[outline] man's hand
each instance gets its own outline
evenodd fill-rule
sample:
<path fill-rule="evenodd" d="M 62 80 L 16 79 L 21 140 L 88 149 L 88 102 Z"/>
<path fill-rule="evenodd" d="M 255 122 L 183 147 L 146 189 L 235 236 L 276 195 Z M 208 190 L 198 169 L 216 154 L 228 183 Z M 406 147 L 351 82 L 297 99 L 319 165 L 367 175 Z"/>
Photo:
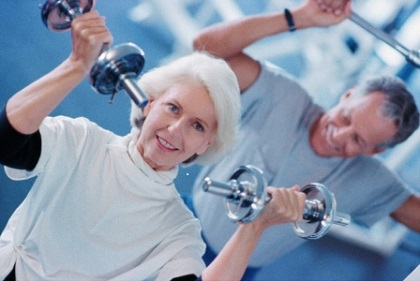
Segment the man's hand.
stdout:
<path fill-rule="evenodd" d="M 325 27 L 336 25 L 340 23 L 351 16 L 351 2 L 347 0 L 307 0 L 299 7 L 295 10 L 294 15 L 298 28 Z M 341 2 L 344 6 L 328 6 L 323 2 L 327 2 L 331 5 L 333 1 L 337 5 Z"/>
<path fill-rule="evenodd" d="M 351 0 L 316 0 L 316 1 L 321 9 L 326 12 L 335 14 L 336 15 L 341 15 L 348 9 L 351 4 Z"/>

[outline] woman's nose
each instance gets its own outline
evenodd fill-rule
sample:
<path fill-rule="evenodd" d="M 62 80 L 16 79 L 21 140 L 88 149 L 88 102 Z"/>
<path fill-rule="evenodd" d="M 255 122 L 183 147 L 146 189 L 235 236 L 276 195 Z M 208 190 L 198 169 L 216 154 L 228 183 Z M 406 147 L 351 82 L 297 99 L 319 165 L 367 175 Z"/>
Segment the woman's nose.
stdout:
<path fill-rule="evenodd" d="M 171 134 L 176 137 L 180 137 L 182 136 L 183 126 L 183 121 L 180 119 L 177 120 L 173 122 L 169 125 L 168 129 Z"/>

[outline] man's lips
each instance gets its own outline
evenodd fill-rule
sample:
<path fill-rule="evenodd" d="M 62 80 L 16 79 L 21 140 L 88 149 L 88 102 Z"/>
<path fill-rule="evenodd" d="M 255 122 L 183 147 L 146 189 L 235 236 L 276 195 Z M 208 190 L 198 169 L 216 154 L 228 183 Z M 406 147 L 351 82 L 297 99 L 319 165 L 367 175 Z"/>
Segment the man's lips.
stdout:
<path fill-rule="evenodd" d="M 326 144 L 327 142 L 328 147 L 334 151 L 338 152 L 340 151 L 340 147 L 336 144 L 335 143 L 332 139 L 333 130 L 334 130 L 332 125 L 330 124 L 328 124 L 326 129 L 325 136 Z"/>

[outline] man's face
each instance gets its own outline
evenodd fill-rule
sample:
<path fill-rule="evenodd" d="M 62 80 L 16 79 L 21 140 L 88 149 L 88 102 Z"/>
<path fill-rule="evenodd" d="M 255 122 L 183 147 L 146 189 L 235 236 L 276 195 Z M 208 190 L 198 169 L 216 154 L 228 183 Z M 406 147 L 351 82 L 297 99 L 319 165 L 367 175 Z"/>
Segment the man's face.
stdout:
<path fill-rule="evenodd" d="M 353 96 L 351 90 L 342 97 L 337 105 L 321 116 L 319 120 L 315 122 L 311 130 L 310 140 L 312 148 L 318 155 L 326 157 L 351 157 L 362 154 L 366 155 L 370 155 L 383 151 L 377 149 L 377 146 L 393 138 L 397 132 L 397 128 L 394 122 L 388 118 L 383 117 L 380 112 L 380 107 L 386 97 L 380 92 L 376 92 L 362 97 Z"/>

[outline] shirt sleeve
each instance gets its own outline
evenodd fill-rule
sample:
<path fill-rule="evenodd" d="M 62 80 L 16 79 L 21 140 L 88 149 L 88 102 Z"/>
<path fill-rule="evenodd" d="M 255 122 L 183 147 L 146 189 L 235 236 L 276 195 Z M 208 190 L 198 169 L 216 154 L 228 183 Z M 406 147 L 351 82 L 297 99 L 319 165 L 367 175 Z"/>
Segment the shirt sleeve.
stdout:
<path fill-rule="evenodd" d="M 198 277 L 196 275 L 190 274 L 191 275 L 187 275 L 178 277 L 171 279 L 171 281 L 201 281 L 201 277 L 196 278 Z"/>
<path fill-rule="evenodd" d="M 165 264 L 165 266 L 161 269 L 157 279 L 155 280 L 186 280 L 200 280 L 195 276 L 200 276 L 206 267 L 201 257 L 201 250 L 195 247 L 187 247 L 179 252 Z M 189 279 L 192 275 L 196 279 Z M 173 277 L 177 275 L 179 277 Z M 176 279 L 180 277 L 182 279 Z"/>
<path fill-rule="evenodd" d="M 39 130 L 34 133 L 29 135 L 23 134 L 14 129 L 7 118 L 5 107 L 0 113 L 0 163 L 6 166 L 18 169 L 31 170 L 35 167 L 39 159 L 41 151 L 41 138 Z"/>
<path fill-rule="evenodd" d="M 336 179 L 331 182 L 331 186 L 339 186 L 339 189 L 333 189 L 337 200 L 337 208 L 342 211 L 351 214 L 352 220 L 360 225 L 369 227 L 380 220 L 395 211 L 407 198 L 413 194 L 413 190 L 406 184 L 401 179 L 397 173 L 390 170 L 382 161 L 375 157 L 361 156 L 350 159 L 338 168 L 335 174 Z"/>

